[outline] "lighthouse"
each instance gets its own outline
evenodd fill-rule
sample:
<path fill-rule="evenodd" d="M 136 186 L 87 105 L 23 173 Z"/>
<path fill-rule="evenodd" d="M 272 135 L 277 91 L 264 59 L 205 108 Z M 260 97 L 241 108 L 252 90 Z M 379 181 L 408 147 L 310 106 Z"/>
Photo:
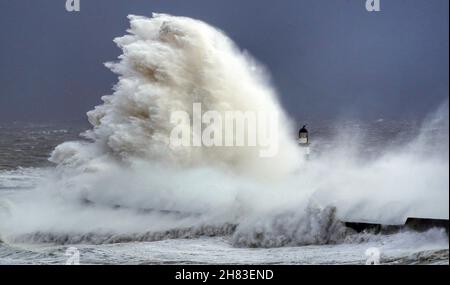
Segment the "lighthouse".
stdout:
<path fill-rule="evenodd" d="M 303 149 L 305 159 L 309 160 L 310 150 L 309 146 L 310 142 L 309 133 L 307 129 L 306 130 L 306 125 L 302 125 L 304 126 L 299 130 L 298 142 L 299 146 Z"/>

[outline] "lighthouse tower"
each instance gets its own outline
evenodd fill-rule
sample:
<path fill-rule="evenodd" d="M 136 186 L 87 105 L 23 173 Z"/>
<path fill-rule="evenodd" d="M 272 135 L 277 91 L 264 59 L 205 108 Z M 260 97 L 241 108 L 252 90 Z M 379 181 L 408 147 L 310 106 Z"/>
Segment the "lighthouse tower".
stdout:
<path fill-rule="evenodd" d="M 303 125 L 303 126 L 299 131 L 298 143 L 301 148 L 302 148 L 304 153 L 305 159 L 309 160 L 310 150 L 309 146 L 310 144 L 309 133 L 307 129 L 306 130 L 306 125 Z"/>

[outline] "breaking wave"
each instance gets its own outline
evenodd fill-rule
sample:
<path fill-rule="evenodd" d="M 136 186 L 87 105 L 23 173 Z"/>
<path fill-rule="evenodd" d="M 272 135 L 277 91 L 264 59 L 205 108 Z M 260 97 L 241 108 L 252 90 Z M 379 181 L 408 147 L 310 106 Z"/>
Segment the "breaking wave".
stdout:
<path fill-rule="evenodd" d="M 268 247 L 336 243 L 343 242 L 351 231 L 340 221 L 344 219 L 401 223 L 407 216 L 448 217 L 448 103 L 429 118 L 417 136 L 406 144 L 386 150 L 373 160 L 361 161 L 355 148 L 357 133 L 348 133 L 333 140 L 334 148 L 306 162 L 295 143 L 294 129 L 282 108 L 263 68 L 246 53 L 240 51 L 224 33 L 202 22 L 187 18 L 156 14 L 152 18 L 129 16 L 131 25 L 127 35 L 114 39 L 123 52 L 118 61 L 105 64 L 120 77 L 112 95 L 102 96 L 103 104 L 87 113 L 92 129 L 82 134 L 86 140 L 60 144 L 49 159 L 57 165 L 32 191 L 20 192 L 7 198 L 0 210 L 0 239 L 9 242 L 47 242 L 64 244 L 150 241 L 168 238 L 191 238 L 199 236 L 228 235 L 235 246 L 252 247 Z M 275 112 L 279 114 L 278 153 L 274 157 L 263 158 L 258 155 L 261 147 L 170 147 L 169 140 L 171 130 L 170 113 L 182 110 L 192 115 L 192 103 L 201 103 L 205 110 Z"/>
<path fill-rule="evenodd" d="M 293 171 L 299 164 L 298 160 L 291 160 L 293 154 L 299 157 L 294 140 L 289 139 L 289 121 L 280 107 L 275 92 L 268 84 L 262 67 L 253 59 L 238 50 L 234 43 L 220 31 L 202 22 L 188 18 L 156 14 L 151 19 L 137 16 L 129 16 L 131 27 L 128 35 L 113 40 L 123 51 L 119 62 L 110 62 L 105 65 L 119 76 L 119 81 L 115 86 L 113 95 L 101 97 L 104 103 L 88 113 L 88 120 L 94 128 L 83 135 L 94 142 L 89 144 L 68 143 L 58 146 L 52 155 L 51 160 L 60 165 L 80 167 L 84 169 L 97 169 L 103 165 L 111 163 L 111 157 L 126 163 L 138 158 L 146 161 L 161 162 L 179 167 L 221 167 L 227 171 L 255 175 L 259 179 L 283 176 Z M 278 132 L 280 147 L 277 155 L 271 159 L 259 158 L 258 147 L 173 147 L 169 142 L 171 130 L 175 129 L 170 117 L 174 112 L 183 111 L 193 117 L 193 103 L 200 103 L 203 110 L 223 113 L 227 111 L 250 111 L 280 114 L 283 122 Z M 184 126 L 192 138 L 199 131 L 186 124 Z"/>

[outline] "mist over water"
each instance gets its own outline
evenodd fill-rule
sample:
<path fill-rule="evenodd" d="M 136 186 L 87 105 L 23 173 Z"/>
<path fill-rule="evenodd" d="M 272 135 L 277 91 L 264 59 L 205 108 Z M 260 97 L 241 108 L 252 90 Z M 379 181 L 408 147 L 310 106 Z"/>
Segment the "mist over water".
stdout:
<path fill-rule="evenodd" d="M 386 148 L 371 157 L 363 156 L 358 141 L 364 139 L 364 131 L 342 128 L 328 143 L 332 145 L 320 153 L 314 153 L 315 145 L 323 142 L 313 142 L 311 160 L 306 161 L 291 134 L 297 132 L 282 108 L 263 68 L 247 54 L 242 52 L 220 31 L 202 22 L 187 18 L 158 14 L 150 18 L 130 16 L 131 26 L 126 36 L 115 39 L 115 43 L 124 51 L 117 62 L 105 64 L 120 77 L 112 95 L 101 97 L 104 103 L 87 114 L 93 128 L 82 135 L 88 140 L 67 142 L 57 146 L 49 158 L 57 166 L 45 174 L 44 180 L 34 191 L 19 193 L 0 202 L 0 240 L 11 242 L 99 243 L 160 240 L 165 238 L 196 237 L 206 235 L 229 235 L 233 245 L 240 247 L 271 247 L 345 242 L 352 233 L 340 220 L 369 221 L 391 224 L 402 224 L 407 217 L 448 218 L 449 172 L 448 102 L 427 118 L 413 137 L 396 144 L 386 142 Z M 182 110 L 192 115 L 192 103 L 202 103 L 204 110 L 277 112 L 280 117 L 278 154 L 266 159 L 259 156 L 260 147 L 169 147 L 170 132 L 174 126 L 170 122 L 170 113 Z"/>

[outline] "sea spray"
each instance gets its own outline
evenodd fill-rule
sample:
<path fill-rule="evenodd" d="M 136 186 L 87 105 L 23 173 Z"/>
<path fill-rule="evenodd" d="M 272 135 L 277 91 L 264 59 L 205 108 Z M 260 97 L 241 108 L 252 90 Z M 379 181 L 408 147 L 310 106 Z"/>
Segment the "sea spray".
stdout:
<path fill-rule="evenodd" d="M 295 157 L 301 158 L 294 142 L 290 136 L 290 123 L 280 106 L 273 88 L 268 84 L 262 68 L 251 58 L 237 49 L 233 42 L 220 31 L 202 22 L 193 19 L 159 14 L 154 14 L 153 18 L 129 16 L 131 27 L 128 35 L 113 40 L 124 51 L 117 62 L 110 62 L 105 65 L 119 75 L 119 81 L 114 88 L 114 95 L 101 97 L 104 103 L 88 113 L 89 122 L 93 125 L 93 129 L 85 133 L 95 146 L 80 145 L 78 150 L 74 143 L 58 146 L 52 155 L 51 160 L 58 164 L 76 164 L 86 168 L 91 163 L 97 163 L 99 157 L 106 155 L 128 163 L 137 158 L 155 162 L 161 162 L 183 168 L 203 166 L 221 167 L 228 171 L 254 176 L 258 179 L 282 178 L 286 175 L 293 173 L 300 163 Z M 193 116 L 193 107 L 200 104 L 205 111 L 230 112 L 246 112 L 250 111 L 281 114 L 277 128 L 278 151 L 274 157 L 260 158 L 261 147 L 196 147 L 172 148 L 169 141 L 174 125 L 171 121 L 171 114 L 182 111 Z M 194 140 L 199 135 L 195 128 L 189 130 Z M 247 129 L 246 133 L 254 130 Z"/>
<path fill-rule="evenodd" d="M 7 209 L 0 212 L 0 231 L 2 239 L 9 242 L 102 243 L 133 241 L 153 241 L 158 239 L 222 235 L 227 235 L 234 246 L 269 247 L 343 242 L 350 233 L 339 219 L 361 219 L 388 222 L 403 220 L 408 215 L 448 216 L 448 109 L 443 108 L 431 115 L 416 138 L 406 144 L 387 149 L 379 156 L 365 161 L 355 150 L 358 134 L 346 131 L 342 139 L 331 138 L 332 147 L 305 164 L 296 146 L 292 128 L 263 69 L 246 54 L 240 52 L 222 32 L 202 22 L 187 18 L 158 14 L 150 18 L 131 16 L 129 34 L 114 40 L 123 51 L 118 61 L 106 65 L 120 77 L 112 95 L 102 97 L 104 103 L 87 114 L 93 128 L 82 135 L 88 140 L 63 143 L 56 148 L 49 159 L 57 165 L 34 190 L 16 194 L 8 198 Z M 198 147 L 170 148 L 171 113 L 178 111 L 192 112 L 193 103 L 201 103 L 206 110 L 279 112 L 282 123 L 279 128 L 279 153 L 274 157 L 260 158 L 258 147 Z"/>

